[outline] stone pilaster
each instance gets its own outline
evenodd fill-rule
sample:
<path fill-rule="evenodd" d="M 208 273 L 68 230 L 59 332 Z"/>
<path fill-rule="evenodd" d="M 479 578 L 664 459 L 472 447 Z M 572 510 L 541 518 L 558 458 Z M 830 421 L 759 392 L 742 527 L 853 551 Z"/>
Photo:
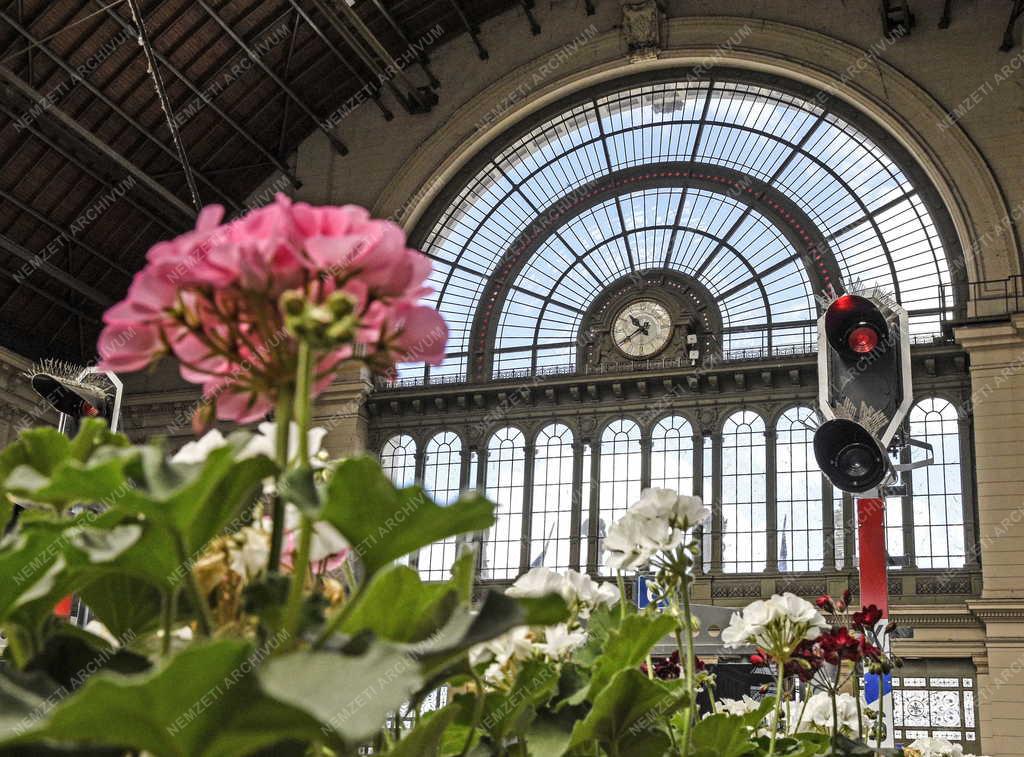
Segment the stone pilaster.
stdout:
<path fill-rule="evenodd" d="M 985 665 L 979 665 L 978 685 L 983 753 L 997 755 L 1019 754 L 1020 743 L 1024 743 L 1024 720 L 1020 715 L 1020 704 L 1024 699 L 1024 314 L 1014 314 L 1008 322 L 974 325 L 956 329 L 956 338 L 970 354 L 972 387 L 966 410 L 973 416 L 976 468 L 978 546 L 983 573 L 982 599 L 969 602 L 970 610 L 985 624 Z"/>
<path fill-rule="evenodd" d="M 356 364 L 345 368 L 323 394 L 316 400 L 313 410 L 313 425 L 326 428 L 328 432 L 323 446 L 332 457 L 351 456 L 368 450 L 368 421 L 364 399 L 372 387 L 368 373 Z"/>

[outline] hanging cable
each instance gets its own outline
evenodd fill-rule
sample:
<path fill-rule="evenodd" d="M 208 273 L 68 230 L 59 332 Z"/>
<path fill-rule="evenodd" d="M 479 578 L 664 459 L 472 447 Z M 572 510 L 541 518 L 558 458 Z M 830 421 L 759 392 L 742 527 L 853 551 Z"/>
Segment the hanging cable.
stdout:
<path fill-rule="evenodd" d="M 165 89 L 152 46 L 149 39 L 138 0 L 127 0 L 130 9 L 139 33 L 138 42 L 142 48 L 146 59 L 148 71 L 152 77 L 158 98 L 166 119 L 186 180 L 197 213 L 202 210 L 202 204 L 193 172 L 173 114 L 173 110 Z"/>

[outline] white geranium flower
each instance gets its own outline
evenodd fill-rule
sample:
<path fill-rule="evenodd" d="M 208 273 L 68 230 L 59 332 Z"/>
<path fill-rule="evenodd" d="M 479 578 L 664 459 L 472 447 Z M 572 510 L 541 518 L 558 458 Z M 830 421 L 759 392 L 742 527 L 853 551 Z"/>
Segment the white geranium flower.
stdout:
<path fill-rule="evenodd" d="M 545 641 L 536 644 L 537 648 L 550 658 L 557 660 L 567 658 L 576 649 L 583 645 L 587 639 L 587 633 L 580 629 L 570 631 L 565 623 L 545 628 L 544 633 Z"/>
<path fill-rule="evenodd" d="M 680 495 L 675 490 L 659 488 L 649 488 L 642 491 L 640 500 L 629 508 L 629 512 L 651 519 L 663 520 L 678 528 L 695 526 L 711 515 L 710 508 L 705 506 L 699 497 Z"/>
<path fill-rule="evenodd" d="M 628 511 L 620 520 L 612 524 L 602 546 L 606 552 L 606 564 L 619 570 L 642 566 L 648 563 L 657 552 L 670 550 L 679 545 L 685 537 L 685 532 L 674 528 L 665 520 L 650 518 Z"/>
<path fill-rule="evenodd" d="M 809 699 L 804 711 L 803 722 L 813 726 L 823 732 L 831 732 L 834 728 L 832 699 L 828 692 L 818 692 Z M 858 710 L 857 701 L 851 694 L 843 692 L 836 696 L 836 712 L 838 719 L 840 731 L 848 735 L 855 735 L 858 731 Z M 861 712 L 862 718 L 867 710 L 867 704 L 861 699 Z M 865 728 L 869 727 L 869 721 L 865 718 L 862 724 Z"/>
<path fill-rule="evenodd" d="M 746 695 L 739 700 L 724 698 L 718 700 L 717 705 L 718 710 L 732 716 L 743 716 L 755 711 L 760 707 L 760 702 Z"/>
<path fill-rule="evenodd" d="M 197 440 L 188 442 L 169 459 L 174 463 L 185 463 L 192 464 L 204 462 L 213 451 L 226 446 L 227 440 L 219 430 L 213 429 Z"/>
<path fill-rule="evenodd" d="M 540 566 L 532 569 L 518 579 L 506 591 L 506 595 L 514 597 L 539 597 L 554 593 L 560 595 L 568 605 L 576 607 L 582 617 L 588 617 L 591 609 L 602 606 L 613 606 L 619 599 L 618 588 L 607 584 L 601 585 L 595 583 L 590 576 L 570 569 L 564 575 L 544 566 Z"/>
<path fill-rule="evenodd" d="M 962 746 L 952 743 L 945 739 L 933 737 L 919 738 L 906 748 L 909 755 L 909 750 L 914 750 L 916 754 L 922 757 L 961 757 L 963 754 Z"/>
<path fill-rule="evenodd" d="M 518 578 L 505 592 L 506 595 L 518 598 L 526 598 L 539 597 L 554 593 L 561 594 L 567 602 L 571 599 L 565 595 L 568 587 L 566 579 L 558 573 L 545 566 L 540 566 L 531 569 L 526 573 Z"/>
<path fill-rule="evenodd" d="M 611 607 L 617 604 L 621 600 L 621 596 L 618 587 L 611 583 L 606 582 L 597 585 L 596 596 L 593 604 L 596 606 L 604 606 Z"/>
<path fill-rule="evenodd" d="M 229 568 L 243 578 L 249 579 L 255 577 L 266 567 L 270 550 L 270 534 L 263 529 L 247 526 L 235 533 L 228 547 Z"/>
<path fill-rule="evenodd" d="M 805 623 L 819 628 L 826 627 L 827 623 L 815 605 L 789 592 L 785 592 L 781 595 L 773 595 L 767 602 L 777 615 L 787 617 L 792 623 Z"/>
<path fill-rule="evenodd" d="M 721 638 L 726 647 L 734 648 L 745 646 L 750 642 L 751 637 L 755 635 L 760 629 L 752 626 L 745 620 L 742 614 L 737 612 L 732 615 L 729 625 L 722 632 Z"/>
<path fill-rule="evenodd" d="M 567 602 L 577 602 L 586 610 L 602 606 L 610 607 L 616 604 L 620 598 L 618 587 L 608 583 L 598 584 L 588 575 L 570 569 L 566 571 L 563 595 Z"/>
<path fill-rule="evenodd" d="M 475 665 L 481 662 L 493 661 L 503 666 L 509 661 L 527 659 L 534 653 L 535 645 L 531 629 L 527 626 L 519 626 L 494 639 L 472 647 L 469 652 L 470 664 Z"/>
<path fill-rule="evenodd" d="M 277 426 L 275 422 L 263 422 L 258 425 L 258 433 L 246 445 L 240 454 L 238 459 L 244 459 L 258 455 L 265 456 L 272 460 L 276 459 L 277 446 L 276 442 Z M 326 428 L 317 427 L 309 429 L 307 435 L 308 449 L 312 458 L 311 462 L 315 468 L 319 461 L 317 457 L 327 432 Z M 289 435 L 287 447 L 287 461 L 292 462 L 298 454 L 298 446 L 299 428 L 297 423 L 291 422 L 289 429 Z"/>
<path fill-rule="evenodd" d="M 634 504 L 629 508 L 630 512 L 648 518 L 669 520 L 674 516 L 678 495 L 674 490 L 659 488 L 649 488 L 643 490 L 639 501 Z"/>
<path fill-rule="evenodd" d="M 729 627 L 723 631 L 723 641 L 727 646 L 736 647 L 749 643 L 753 643 L 778 655 L 788 654 L 796 643 L 804 639 L 810 640 L 818 637 L 823 629 L 828 627 L 826 620 L 812 604 L 790 593 L 774 595 L 769 600 L 756 600 L 745 607 L 741 614 L 734 614 Z"/>

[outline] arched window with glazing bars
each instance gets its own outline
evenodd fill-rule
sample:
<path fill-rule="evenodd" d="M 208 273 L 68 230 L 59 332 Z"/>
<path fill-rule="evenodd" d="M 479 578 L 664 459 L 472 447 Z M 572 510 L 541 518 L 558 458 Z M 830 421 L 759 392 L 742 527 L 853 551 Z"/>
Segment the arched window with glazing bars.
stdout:
<path fill-rule="evenodd" d="M 513 427 L 504 427 L 493 433 L 488 442 L 486 476 L 485 480 L 486 496 L 496 505 L 495 514 L 496 521 L 486 537 L 483 550 L 481 579 L 508 579 L 517 577 L 520 573 L 523 538 L 523 513 L 525 478 L 525 438 L 523 432 Z"/>
<path fill-rule="evenodd" d="M 767 544 L 766 532 L 767 508 L 766 440 L 764 420 L 755 412 L 743 409 L 726 418 L 722 432 L 722 494 L 721 501 L 722 523 L 722 567 L 725 572 L 744 572 L 763 571 L 766 566 Z"/>
<path fill-rule="evenodd" d="M 462 447 L 460 438 L 455 432 L 445 431 L 434 435 L 425 446 L 423 485 L 428 495 L 439 505 L 446 505 L 455 501 L 460 493 Z M 419 550 L 417 563 L 420 574 L 424 579 L 437 581 L 447 579 L 449 575 L 449 569 L 457 555 L 457 542 L 455 537 L 449 537 Z"/>

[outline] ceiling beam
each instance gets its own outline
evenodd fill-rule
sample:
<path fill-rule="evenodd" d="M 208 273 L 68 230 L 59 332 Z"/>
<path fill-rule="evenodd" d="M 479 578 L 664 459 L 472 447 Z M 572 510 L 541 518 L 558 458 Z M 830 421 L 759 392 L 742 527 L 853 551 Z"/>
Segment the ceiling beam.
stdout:
<path fill-rule="evenodd" d="M 29 251 L 4 235 L 0 235 L 0 249 L 28 263 L 32 267 L 43 271 L 56 280 L 95 303 L 105 308 L 109 307 L 114 303 L 113 298 L 80 281 L 65 271 L 56 267 L 43 258 L 42 254 Z"/>
<path fill-rule="evenodd" d="M 84 173 L 109 190 L 115 190 L 115 185 L 105 177 L 95 170 L 87 165 L 78 157 L 42 131 L 35 124 L 30 124 L 24 128 L 33 136 L 42 142 Z M 180 233 L 181 226 L 157 215 L 148 208 L 136 202 L 131 193 L 126 193 L 122 199 L 146 217 L 149 221 L 158 225 L 172 235 Z M 8 106 L 0 102 L 0 113 L 5 115 L 13 121 L 18 120 L 18 115 Z"/>
<path fill-rule="evenodd" d="M 477 49 L 480 60 L 486 60 L 490 57 L 488 52 L 479 39 L 480 29 L 478 25 L 473 21 L 469 17 L 458 0 L 448 0 L 461 20 L 466 30 L 469 34 Z"/>
<path fill-rule="evenodd" d="M 355 29 L 357 34 L 369 45 L 371 51 L 377 55 L 385 67 L 381 75 L 386 76 L 389 86 L 409 113 L 427 113 L 437 102 L 437 95 L 427 87 L 420 87 L 413 82 L 403 68 L 397 62 L 386 48 L 373 33 L 355 10 L 346 1 L 336 5 L 340 12 Z M 320 0 L 312 0 L 333 25 L 337 27 L 343 26 L 335 10 Z M 400 80 L 408 92 L 404 96 L 396 92 L 393 82 L 396 78 Z"/>
<path fill-rule="evenodd" d="M 54 105 L 45 110 L 45 114 L 77 138 L 133 176 L 161 198 L 171 208 L 177 211 L 184 218 L 192 222 L 197 214 L 192 208 L 142 169 L 130 161 L 80 124 L 58 106 Z M 24 81 L 4 65 L 0 65 L 0 78 L 10 87 L 31 103 L 43 102 L 44 95 Z"/>
<path fill-rule="evenodd" d="M 69 75 L 74 83 L 79 83 L 129 124 L 145 138 L 178 164 L 181 160 L 180 156 L 174 148 L 168 146 L 152 132 L 86 78 L 81 76 L 69 63 L 55 53 L 45 44 L 34 37 L 29 31 L 18 24 L 5 13 L 0 10 L 0 19 L 10 25 Z M 195 177 L 228 205 L 237 209 L 240 205 L 219 187 L 199 172 Z M 189 173 L 186 169 L 186 180 Z"/>
<path fill-rule="evenodd" d="M 47 226 L 58 234 L 58 239 L 66 239 L 73 247 L 79 247 L 111 268 L 129 278 L 134 274 L 115 260 L 106 255 L 77 237 L 76 234 L 56 223 L 29 205 L 23 202 L 8 192 L 0 189 L 0 198 L 19 208 L 23 212 L 33 217 L 40 223 Z"/>
<path fill-rule="evenodd" d="M 393 120 L 393 115 L 380 99 L 381 87 L 379 82 L 367 82 L 351 64 L 348 59 L 329 38 L 320 27 L 301 6 L 297 0 L 287 0 L 296 13 L 328 48 L 334 55 L 358 81 L 362 89 L 368 90 L 386 120 Z M 377 73 L 371 69 L 371 73 Z M 289 65 L 291 55 L 289 55 Z"/>
<path fill-rule="evenodd" d="M 348 148 L 324 125 L 316 114 L 303 99 L 264 62 L 261 56 L 257 55 L 230 25 L 222 19 L 212 7 L 204 0 L 194 0 L 220 27 L 268 76 L 311 119 L 319 130 L 325 135 L 332 146 L 339 154 L 344 155 L 348 154 Z"/>
<path fill-rule="evenodd" d="M 63 299 L 28 281 L 18 281 L 15 275 L 0 267 L 0 272 L 3 276 L 16 284 L 20 287 L 25 287 L 37 295 L 69 312 L 72 316 L 76 316 L 94 324 L 100 324 L 101 320 L 94 315 L 86 313 Z M 4 306 L 0 306 L 1 311 Z"/>
<path fill-rule="evenodd" d="M 402 41 L 406 50 L 415 50 L 417 57 L 418 63 L 428 78 L 431 87 L 437 90 L 440 86 L 440 82 L 433 73 L 429 66 L 429 56 L 424 45 L 414 46 L 404 28 L 397 21 L 380 0 L 372 0 L 374 5 L 382 15 L 389 25 Z"/>
<path fill-rule="evenodd" d="M 215 101 L 199 88 L 177 67 L 164 55 L 154 49 L 154 54 L 158 61 L 194 94 L 198 97 L 242 138 L 259 152 L 283 174 L 295 189 L 302 187 L 302 182 L 283 161 L 263 145 L 232 117 L 217 105 Z M 120 16 L 116 9 L 103 0 L 96 0 L 97 4 L 106 10 L 108 16 L 120 25 L 125 32 L 137 37 L 138 30 L 128 21 Z"/>

